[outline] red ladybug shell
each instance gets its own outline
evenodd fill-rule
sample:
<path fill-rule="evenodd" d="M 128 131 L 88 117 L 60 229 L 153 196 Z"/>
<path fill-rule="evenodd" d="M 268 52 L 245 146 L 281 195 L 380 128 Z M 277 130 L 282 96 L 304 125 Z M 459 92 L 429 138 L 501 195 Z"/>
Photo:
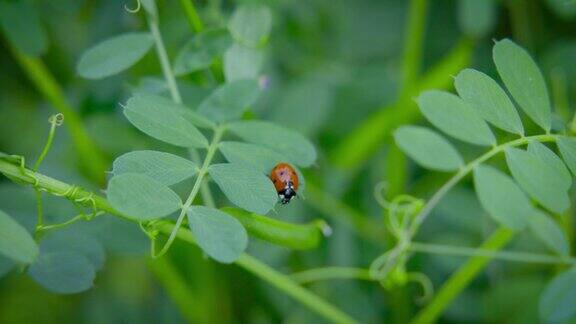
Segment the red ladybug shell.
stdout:
<path fill-rule="evenodd" d="M 270 178 L 274 185 L 283 205 L 284 204 L 288 203 L 295 195 L 299 185 L 299 181 L 298 176 L 296 172 L 293 167 L 286 163 L 278 163 L 272 170 L 270 174 Z"/>
<path fill-rule="evenodd" d="M 279 163 L 273 168 L 271 172 L 270 177 L 277 191 L 281 191 L 285 189 L 289 182 L 292 182 L 293 187 L 295 191 L 298 189 L 299 182 L 297 174 L 293 167 L 286 163 Z"/>

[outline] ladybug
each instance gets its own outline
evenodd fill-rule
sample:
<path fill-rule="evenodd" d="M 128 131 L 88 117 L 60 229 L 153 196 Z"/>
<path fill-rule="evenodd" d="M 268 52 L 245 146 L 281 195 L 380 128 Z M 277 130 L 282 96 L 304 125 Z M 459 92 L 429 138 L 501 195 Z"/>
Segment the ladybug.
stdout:
<path fill-rule="evenodd" d="M 299 184 L 298 176 L 296 172 L 293 167 L 286 163 L 278 163 L 272 170 L 269 176 L 275 187 L 277 191 L 280 200 L 282 204 L 286 204 L 290 202 L 292 198 L 296 196 L 296 192 L 298 188 Z"/>

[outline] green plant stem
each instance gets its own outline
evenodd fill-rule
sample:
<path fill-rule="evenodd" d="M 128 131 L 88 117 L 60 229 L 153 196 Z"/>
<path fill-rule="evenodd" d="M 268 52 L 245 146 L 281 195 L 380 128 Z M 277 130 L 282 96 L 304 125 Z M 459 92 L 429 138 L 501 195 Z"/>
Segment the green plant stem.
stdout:
<path fill-rule="evenodd" d="M 415 316 L 411 323 L 414 324 L 434 323 L 438 318 L 450 304 L 460 293 L 482 270 L 491 259 L 486 256 L 476 256 L 471 258 L 465 263 L 454 273 L 453 273 L 445 284 L 441 288 L 434 297 L 432 301 Z M 503 247 L 513 238 L 514 234 L 512 231 L 504 228 L 499 228 L 479 247 L 483 250 L 492 251 L 497 251 Z"/>
<path fill-rule="evenodd" d="M 66 125 L 82 165 L 90 178 L 95 180 L 99 183 L 103 183 L 107 164 L 106 160 L 89 136 L 83 125 L 80 117 L 77 113 L 68 103 L 61 88 L 44 64 L 39 58 L 29 56 L 20 52 L 16 48 L 11 48 L 13 54 L 29 78 L 34 84 L 40 93 L 61 113 L 66 117 Z"/>
<path fill-rule="evenodd" d="M 544 135 L 539 135 L 524 137 L 499 145 L 495 146 L 490 150 L 481 156 L 466 165 L 462 168 L 439 189 L 427 202 L 421 211 L 415 218 L 410 227 L 409 232 L 410 237 L 414 236 L 420 226 L 442 198 L 463 178 L 471 172 L 477 166 L 509 148 L 528 144 L 529 142 L 533 140 L 541 142 L 547 142 L 556 141 L 559 136 L 552 134 L 546 134 Z"/>
<path fill-rule="evenodd" d="M 186 216 L 187 211 L 191 206 L 199 191 L 205 176 L 208 172 L 209 167 L 225 130 L 225 129 L 222 125 L 215 130 L 214 136 L 208 150 L 202 166 L 198 172 L 194 185 L 188 197 L 183 205 L 180 213 L 173 230 L 165 244 L 158 254 L 153 256 L 154 258 L 158 258 L 164 255 L 168 251 L 176 236 L 177 232 Z"/>
<path fill-rule="evenodd" d="M 81 220 L 85 220 L 87 219 L 85 214 L 80 214 L 75 216 L 67 221 L 61 223 L 48 225 L 45 225 L 39 228 L 38 229 L 39 232 L 56 229 L 65 227 L 70 225 Z M 94 218 L 95 217 L 105 214 L 104 213 L 103 211 L 99 211 L 94 214 Z"/>
<path fill-rule="evenodd" d="M 148 15 L 148 19 L 150 30 L 153 36 L 156 46 L 157 53 L 161 64 L 162 70 L 168 86 L 169 90 L 174 101 L 179 104 L 183 102 L 182 101 L 177 85 L 176 80 L 172 71 L 170 63 L 161 34 L 159 30 L 157 19 Z"/>
<path fill-rule="evenodd" d="M 193 3 L 193 0 L 180 0 L 181 5 L 184 9 L 188 22 L 194 31 L 198 33 L 204 30 L 204 26 L 202 21 L 199 16 L 197 11 Z"/>
<path fill-rule="evenodd" d="M 427 0 L 411 0 L 408 15 L 408 24 L 403 58 L 402 73 L 403 78 L 402 85 L 402 93 L 409 93 L 416 83 L 417 77 L 419 72 L 422 54 L 423 40 L 425 29 L 427 6 Z"/>
<path fill-rule="evenodd" d="M 28 169 L 23 169 L 19 166 L 9 162 L 10 161 L 0 159 L 0 173 L 4 174 L 19 184 L 24 184 L 35 185 L 43 190 L 55 195 L 62 196 L 70 200 L 86 206 L 94 207 L 101 211 L 127 220 L 135 223 L 136 221 L 117 211 L 112 207 L 106 199 L 93 193 L 46 176 Z M 268 283 L 269 283 L 315 312 L 334 322 L 343 323 L 353 323 L 355 321 L 335 307 L 311 292 L 299 286 L 287 277 L 246 254 L 243 254 L 235 263 Z M 191 231 L 179 228 L 176 236 L 184 241 L 194 243 Z M 175 225 L 165 223 L 159 228 L 164 234 L 172 233 Z"/>
<path fill-rule="evenodd" d="M 291 274 L 289 278 L 300 284 L 305 284 L 318 281 L 338 279 L 351 279 L 371 281 L 375 280 L 370 275 L 368 269 L 360 268 L 338 267 L 325 267 L 321 268 L 311 269 Z"/>
<path fill-rule="evenodd" d="M 467 40 L 462 40 L 443 59 L 427 71 L 412 90 L 404 96 L 400 96 L 397 101 L 380 109 L 364 121 L 354 130 L 342 140 L 338 146 L 330 152 L 330 159 L 335 166 L 348 172 L 357 170 L 377 149 L 381 148 L 384 142 L 389 139 L 394 129 L 404 124 L 420 119 L 421 115 L 412 99 L 413 96 L 417 96 L 422 91 L 428 89 L 441 89 L 451 87 L 453 80 L 453 76 L 469 64 L 473 47 L 471 42 Z"/>
<path fill-rule="evenodd" d="M 44 146 L 39 156 L 32 169 L 35 171 L 38 171 L 39 167 L 48 153 L 50 149 L 53 142 L 54 137 L 56 128 L 58 125 L 57 121 L 55 116 L 52 116 L 50 122 L 51 126 L 49 132 L 48 137 Z"/>
<path fill-rule="evenodd" d="M 485 250 L 480 248 L 475 248 L 434 244 L 424 243 L 412 242 L 408 249 L 413 252 L 417 252 L 433 254 L 448 255 L 468 257 L 483 257 L 505 261 L 531 263 L 554 264 L 558 265 L 565 264 L 569 265 L 576 264 L 576 258 L 568 257 L 563 257 L 552 255 L 538 254 L 523 252 L 489 250 Z"/>

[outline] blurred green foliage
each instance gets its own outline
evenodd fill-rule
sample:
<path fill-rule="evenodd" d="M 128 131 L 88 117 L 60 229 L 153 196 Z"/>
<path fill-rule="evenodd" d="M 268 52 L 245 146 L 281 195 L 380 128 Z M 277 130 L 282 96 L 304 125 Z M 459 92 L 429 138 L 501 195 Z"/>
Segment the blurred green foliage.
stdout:
<path fill-rule="evenodd" d="M 576 94 L 576 2 L 567 0 L 478 0 L 218 1 L 180 1 L 158 0 L 158 21 L 171 62 L 187 56 L 194 64 L 178 67 L 184 75 L 177 80 L 184 104 L 195 108 L 222 82 L 257 75 L 265 90 L 244 118 L 258 117 L 298 131 L 314 141 L 319 159 L 306 173 L 306 191 L 289 205 L 277 207 L 273 219 L 302 224 L 323 217 L 333 232 L 313 250 L 290 250 L 251 236 L 247 253 L 286 274 L 327 266 L 367 268 L 376 257 L 395 244 L 392 235 L 384 229 L 383 211 L 373 192 L 383 180 L 391 197 L 404 192 L 427 200 L 447 179 L 447 174 L 423 170 L 405 158 L 392 141 L 392 132 L 405 123 L 424 123 L 414 100 L 423 90 L 442 89 L 453 92 L 453 77 L 469 66 L 498 79 L 492 62 L 493 39 L 510 38 L 526 49 L 540 66 L 550 94 L 554 119 L 574 134 L 574 109 Z M 84 80 L 76 71 L 81 54 L 102 40 L 126 33 L 148 30 L 143 14 L 131 14 L 123 7 L 136 8 L 136 1 L 99 0 L 0 0 L 0 152 L 25 156 L 27 161 L 35 161 L 42 149 L 49 126 L 46 119 L 58 110 L 66 114 L 65 129 L 58 130 L 51 150 L 39 170 L 52 177 L 99 193 L 116 156 L 134 150 L 154 149 L 185 156 L 185 151 L 146 137 L 128 123 L 120 108 L 134 92 L 169 93 L 155 51 L 149 51 L 136 65 L 121 74 L 102 80 Z M 219 264 L 205 257 L 198 248 L 177 241 L 167 256 L 158 260 L 149 259 L 149 240 L 135 225 L 108 215 L 87 222 L 77 222 L 71 228 L 100 244 L 107 254 L 106 265 L 98 273 L 92 289 L 75 295 L 56 295 L 43 289 L 8 259 L 0 257 L 0 323 L 27 323 L 42 319 L 43 323 L 83 322 L 88 323 L 198 323 L 267 322 L 314 323 L 327 321 L 240 267 Z M 478 268 L 476 277 L 439 315 L 442 322 L 483 322 L 536 323 L 548 319 L 574 322 L 575 274 L 564 265 L 492 261 Z M 548 254 L 548 248 L 532 232 L 491 236 L 498 225 L 486 215 L 475 195 L 471 179 L 466 179 L 446 195 L 419 230 L 416 241 L 467 247 L 506 245 L 509 250 Z M 427 304 L 416 303 L 423 286 L 411 283 L 386 289 L 376 282 L 336 279 L 304 285 L 361 323 L 408 322 Z M 230 28 L 251 17 L 245 13 L 229 21 L 239 3 L 266 4 L 269 18 L 255 29 L 243 30 L 242 39 L 231 45 L 239 62 L 227 66 L 221 61 L 223 40 L 195 39 L 197 31 Z M 0 208 L 31 233 L 37 223 L 34 190 L 0 179 Z M 405 267 L 426 274 L 437 289 L 467 260 L 462 256 L 415 253 Z M 44 219 L 51 223 L 64 222 L 79 213 L 73 205 L 60 198 L 44 194 Z M 574 250 L 574 207 L 553 216 L 568 238 L 570 252 Z M 454 141 L 465 161 L 480 155 L 480 148 Z M 526 133 L 534 133 L 538 126 L 525 119 Z M 504 166 L 504 157 L 493 160 L 492 166 Z M 32 77 L 40 73 L 51 75 L 47 80 Z M 494 130 L 497 135 L 511 140 L 512 136 Z M 177 186 L 173 189 L 181 196 L 186 190 Z M 260 37 L 271 29 L 269 40 Z M 227 201 L 220 193 L 214 199 Z M 553 303 L 559 294 L 563 303 Z M 193 53 L 198 46 L 206 52 Z"/>

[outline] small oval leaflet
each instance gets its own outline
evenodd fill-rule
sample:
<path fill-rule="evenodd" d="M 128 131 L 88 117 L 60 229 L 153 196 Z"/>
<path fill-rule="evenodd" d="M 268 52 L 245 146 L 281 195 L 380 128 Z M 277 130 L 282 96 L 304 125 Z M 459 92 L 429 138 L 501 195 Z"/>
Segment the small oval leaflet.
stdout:
<path fill-rule="evenodd" d="M 248 142 L 261 145 L 271 149 L 287 157 L 293 163 L 302 167 L 307 167 L 313 164 L 316 159 L 316 151 L 312 143 L 301 134 L 290 129 L 285 128 L 269 122 L 252 120 L 253 121 L 244 121 L 234 122 L 229 125 L 229 130 L 244 140 Z"/>
<path fill-rule="evenodd" d="M 241 5 L 234 13 L 229 22 L 228 27 L 233 37 L 237 42 L 250 47 L 258 47 L 266 43 L 272 27 L 272 16 L 271 12 L 267 7 L 252 4 L 248 5 Z"/>
<path fill-rule="evenodd" d="M 177 194 L 165 185 L 158 181 L 144 175 L 132 173 L 126 173 L 114 177 L 110 180 L 107 191 L 107 196 L 110 203 L 115 209 L 129 217 L 139 221 L 156 219 L 167 216 L 179 209 L 182 205 L 182 201 Z"/>
<path fill-rule="evenodd" d="M 216 89 L 211 95 L 202 102 L 197 111 L 215 122 L 222 122 L 239 119 L 244 111 L 255 102 L 258 97 L 260 89 L 256 80 L 245 79 L 231 82 L 225 84 Z"/>
<path fill-rule="evenodd" d="M 537 141 L 531 141 L 528 145 L 528 152 L 536 157 L 545 164 L 548 170 L 546 173 L 551 175 L 554 174 L 557 178 L 555 181 L 562 184 L 561 187 L 567 190 L 571 187 L 572 183 L 572 179 L 571 175 L 563 161 L 550 149 L 543 144 Z"/>
<path fill-rule="evenodd" d="M 529 199 L 515 182 L 509 176 L 494 168 L 484 165 L 480 165 L 474 169 L 474 183 L 479 200 L 482 206 L 495 221 L 507 227 L 515 230 L 519 230 L 524 228 L 527 222 L 527 217 L 534 213 L 533 208 Z"/>
<path fill-rule="evenodd" d="M 555 170 L 547 165 L 534 155 L 526 151 L 514 148 L 508 148 L 506 151 L 506 162 L 514 178 L 527 194 L 548 209 L 557 213 L 562 213 L 569 207 L 570 203 L 566 188 Z"/>
<path fill-rule="evenodd" d="M 576 139 L 567 137 L 560 137 L 557 142 L 558 147 L 563 159 L 567 165 L 574 175 L 576 175 Z"/>
<path fill-rule="evenodd" d="M 62 252 L 42 253 L 34 263 L 29 268 L 28 273 L 32 278 L 45 288 L 53 292 L 63 294 L 69 294 L 81 292 L 91 288 L 95 277 L 95 271 L 93 266 L 89 260 L 82 254 L 75 252 L 68 251 Z"/>
<path fill-rule="evenodd" d="M 224 74 L 227 82 L 230 82 L 243 79 L 255 79 L 259 76 L 263 66 L 265 57 L 264 51 L 261 49 L 250 48 L 237 43 L 235 43 L 224 53 Z"/>
<path fill-rule="evenodd" d="M 277 202 L 278 198 L 275 188 L 269 178 L 257 170 L 240 164 L 225 163 L 223 164 L 215 164 L 209 167 L 209 174 L 230 201 L 239 207 L 249 211 L 261 214 L 265 214 L 272 209 Z"/>
<path fill-rule="evenodd" d="M 428 128 L 415 126 L 402 126 L 394 132 L 394 139 L 399 148 L 423 167 L 440 171 L 454 171 L 463 166 L 463 161 L 457 150 L 445 139 L 440 135 Z"/>
<path fill-rule="evenodd" d="M 471 107 L 456 95 L 443 91 L 431 90 L 423 93 L 418 97 L 417 102 L 420 109 L 426 119 L 439 129 L 449 135 L 457 139 L 473 144 L 487 146 L 494 144 L 496 140 L 488 125 Z"/>
<path fill-rule="evenodd" d="M 562 322 L 570 319 L 576 315 L 576 267 L 557 275 L 546 287 L 540 297 L 539 304 L 539 311 L 541 320 L 545 322 Z"/>
<path fill-rule="evenodd" d="M 508 39 L 496 42 L 493 48 L 493 58 L 497 69 L 500 76 L 513 98 L 532 120 L 546 131 L 549 131 L 551 127 L 551 110 L 550 101 L 543 75 L 536 64 L 527 51 Z"/>
<path fill-rule="evenodd" d="M 117 158 L 113 163 L 113 171 L 114 175 L 118 175 L 126 173 L 136 173 L 145 175 L 166 185 L 170 185 L 178 183 L 186 179 L 191 177 L 197 173 L 198 167 L 192 161 L 173 154 L 156 151 L 145 150 L 143 151 L 133 151 L 125 154 Z"/>
<path fill-rule="evenodd" d="M 35 260 L 39 252 L 38 246 L 28 231 L 4 212 L 0 210 L 0 254 L 18 262 L 29 264 Z"/>
<path fill-rule="evenodd" d="M 559 255 L 569 257 L 569 243 L 563 231 L 553 219 L 544 213 L 538 210 L 534 210 L 527 218 L 529 227 L 536 237 L 539 238 L 546 247 Z"/>
<path fill-rule="evenodd" d="M 94 46 L 85 52 L 80 59 L 77 66 L 77 70 L 80 76 L 90 79 L 98 79 L 110 76 L 116 74 L 129 68 L 137 62 L 149 51 L 153 44 L 153 37 L 148 33 L 140 32 L 142 33 L 129 33 L 113 37 L 102 42 Z"/>
<path fill-rule="evenodd" d="M 239 221 L 226 213 L 219 210 L 202 206 L 191 206 L 187 213 L 189 222 L 189 226 L 198 244 L 209 256 L 222 263 L 230 263 L 236 260 L 246 248 L 248 243 L 248 236 L 245 229 Z"/>
<path fill-rule="evenodd" d="M 484 73 L 471 69 L 465 69 L 458 74 L 455 79 L 455 87 L 460 97 L 479 113 L 480 116 L 497 127 L 512 133 L 523 135 L 524 131 L 522 123 L 517 111 L 509 97 L 497 82 Z"/>
<path fill-rule="evenodd" d="M 148 135 L 157 139 L 176 146 L 202 148 L 208 146 L 208 141 L 198 129 L 183 117 L 174 109 L 162 109 L 166 107 L 157 104 L 157 101 L 152 101 L 148 100 L 150 96 L 144 95 L 137 95 L 129 99 L 124 109 L 124 114 L 131 123 L 140 130 Z"/>

